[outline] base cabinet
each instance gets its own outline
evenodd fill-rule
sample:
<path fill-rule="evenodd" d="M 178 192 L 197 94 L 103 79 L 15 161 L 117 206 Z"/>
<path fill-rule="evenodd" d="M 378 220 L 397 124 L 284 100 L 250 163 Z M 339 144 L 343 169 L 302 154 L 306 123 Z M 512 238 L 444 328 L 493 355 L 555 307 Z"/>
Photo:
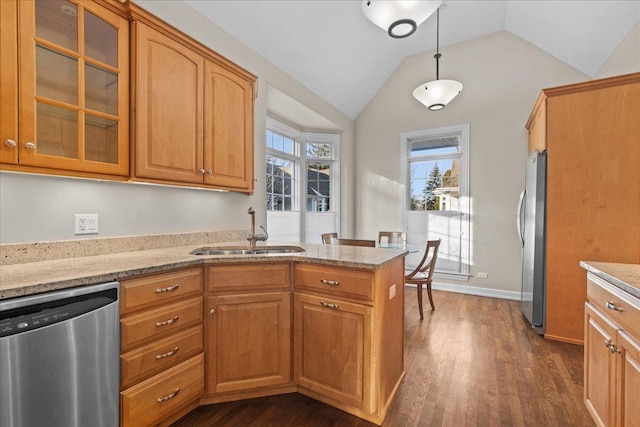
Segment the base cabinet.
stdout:
<path fill-rule="evenodd" d="M 294 367 L 296 383 L 301 386 L 334 400 L 367 411 L 371 411 L 370 380 L 372 316 L 372 307 L 348 302 L 333 298 L 327 298 L 296 292 L 294 296 L 295 328 L 295 355 Z"/>
<path fill-rule="evenodd" d="M 213 265 L 206 268 L 206 278 L 208 295 L 205 308 L 205 342 L 207 357 L 206 403 L 213 403 L 292 391 L 291 370 L 291 263 L 247 263 L 228 265 Z"/>
<path fill-rule="evenodd" d="M 321 401 L 376 424 L 382 423 L 404 374 L 404 259 L 400 258 L 375 270 L 369 270 L 302 263 L 295 266 L 294 275 L 294 380 L 300 393 Z"/>
<path fill-rule="evenodd" d="M 640 425 L 640 343 L 638 339 L 640 328 L 640 301 L 613 286 L 606 281 L 588 272 L 587 291 L 588 301 L 585 305 L 584 387 L 584 396 L 585 404 L 597 425 L 602 426 L 630 427 Z"/>
<path fill-rule="evenodd" d="M 121 379 L 120 384 L 121 426 L 145 426 L 169 423 L 196 407 L 203 393 L 205 384 L 203 342 L 203 271 L 201 266 L 134 278 L 121 281 Z"/>
<path fill-rule="evenodd" d="M 208 322 L 207 348 L 208 366 L 207 392 L 211 394 L 248 390 L 262 387 L 283 385 L 290 382 L 290 324 L 290 292 L 282 292 L 213 296 L 209 297 L 207 302 Z"/>

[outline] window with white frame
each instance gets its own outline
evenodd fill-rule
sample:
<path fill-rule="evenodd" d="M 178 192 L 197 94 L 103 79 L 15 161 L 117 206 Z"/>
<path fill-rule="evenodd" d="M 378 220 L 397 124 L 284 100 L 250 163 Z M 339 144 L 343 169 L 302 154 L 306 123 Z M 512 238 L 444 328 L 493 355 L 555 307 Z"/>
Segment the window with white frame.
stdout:
<path fill-rule="evenodd" d="M 266 177 L 267 219 L 270 236 L 273 240 L 319 242 L 321 233 L 338 231 L 338 222 L 337 207 L 339 203 L 339 184 L 338 161 L 339 136 L 334 134 L 304 133 L 274 120 L 268 118 L 266 136 L 267 153 Z"/>
<path fill-rule="evenodd" d="M 407 199 L 405 205 L 405 218 L 408 244 L 422 247 L 428 240 L 441 239 L 436 270 L 437 274 L 463 278 L 468 278 L 469 268 L 469 246 L 468 159 L 468 125 L 461 125 L 404 133 L 402 137 L 407 188 Z M 419 254 L 410 254 L 407 258 L 407 266 L 414 266 L 420 259 Z"/>

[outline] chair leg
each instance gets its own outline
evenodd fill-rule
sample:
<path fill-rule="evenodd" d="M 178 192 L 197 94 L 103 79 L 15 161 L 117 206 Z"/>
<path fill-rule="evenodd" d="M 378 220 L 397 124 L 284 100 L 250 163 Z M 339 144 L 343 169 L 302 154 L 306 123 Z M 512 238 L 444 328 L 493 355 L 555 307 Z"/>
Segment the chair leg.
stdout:
<path fill-rule="evenodd" d="M 432 310 L 435 310 L 435 307 L 433 302 L 432 293 L 432 289 L 431 282 L 427 282 L 426 286 L 429 300 Z"/>
<path fill-rule="evenodd" d="M 418 305 L 420 317 L 422 319 L 424 318 L 423 315 L 422 288 L 422 283 L 417 283 L 416 285 L 417 289 Z"/>

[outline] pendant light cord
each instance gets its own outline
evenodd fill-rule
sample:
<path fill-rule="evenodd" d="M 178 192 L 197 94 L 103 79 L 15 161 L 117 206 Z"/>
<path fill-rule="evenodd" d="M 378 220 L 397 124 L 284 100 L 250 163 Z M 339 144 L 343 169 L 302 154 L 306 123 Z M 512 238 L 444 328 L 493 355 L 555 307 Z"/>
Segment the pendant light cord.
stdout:
<path fill-rule="evenodd" d="M 439 60 L 441 56 L 439 52 L 439 11 L 440 7 L 438 7 L 437 12 L 437 40 L 436 55 L 433 56 L 436 60 L 436 80 L 439 80 Z"/>

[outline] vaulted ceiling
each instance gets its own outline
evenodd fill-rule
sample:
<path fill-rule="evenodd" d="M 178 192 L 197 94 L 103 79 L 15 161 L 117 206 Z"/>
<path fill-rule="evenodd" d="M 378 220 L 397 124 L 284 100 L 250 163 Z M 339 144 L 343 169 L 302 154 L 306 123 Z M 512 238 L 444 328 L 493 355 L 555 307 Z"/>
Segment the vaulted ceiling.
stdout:
<path fill-rule="evenodd" d="M 436 20 L 434 15 L 421 25 L 413 35 L 404 39 L 394 39 L 366 19 L 362 11 L 362 2 L 358 0 L 224 0 L 183 0 L 199 12 L 289 74 L 350 118 L 355 119 L 405 57 L 436 48 Z M 615 49 L 640 19 L 640 0 L 557 0 L 553 1 L 533 0 L 452 0 L 440 12 L 440 48 L 499 31 L 508 31 L 572 66 L 592 78 Z"/>

